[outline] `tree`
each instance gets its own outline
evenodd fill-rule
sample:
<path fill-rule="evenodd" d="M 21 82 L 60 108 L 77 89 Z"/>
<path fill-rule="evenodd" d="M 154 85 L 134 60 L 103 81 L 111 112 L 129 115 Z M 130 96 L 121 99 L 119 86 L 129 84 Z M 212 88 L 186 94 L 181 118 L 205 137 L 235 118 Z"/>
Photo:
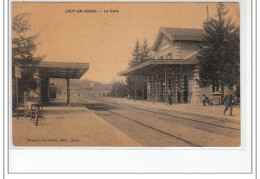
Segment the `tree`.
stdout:
<path fill-rule="evenodd" d="M 143 44 L 141 49 L 140 58 L 140 63 L 143 63 L 147 61 L 151 58 L 150 51 L 151 53 L 150 47 L 149 47 L 147 39 L 144 39 Z"/>
<path fill-rule="evenodd" d="M 150 55 L 150 49 L 148 43 L 148 42 L 145 38 L 142 45 L 142 47 L 140 47 L 140 44 L 138 39 L 136 42 L 135 47 L 132 53 L 132 59 L 129 63 L 128 66 L 129 64 L 128 68 L 131 68 L 138 65 L 150 60 L 151 56 Z M 128 85 L 129 94 L 132 96 L 135 95 L 138 97 L 142 96 L 144 86 L 145 82 L 143 78 L 139 78 L 134 76 L 129 76 L 126 78 L 126 82 Z M 134 94 L 135 93 L 137 94 Z"/>
<path fill-rule="evenodd" d="M 129 67 L 130 68 L 135 66 L 139 64 L 140 64 L 141 60 L 141 50 L 139 40 L 137 40 L 135 46 L 135 47 L 132 53 L 132 57 L 133 57 L 131 61 L 130 61 L 128 65 Z"/>
<path fill-rule="evenodd" d="M 231 17 L 226 17 L 228 13 L 224 3 L 218 3 L 217 8 L 217 19 L 212 18 L 207 22 L 205 22 L 203 26 L 204 30 L 202 38 L 202 43 L 199 48 L 198 53 L 200 78 L 199 82 L 201 86 L 215 85 L 219 84 L 222 89 L 227 86 L 231 89 L 235 84 L 239 89 L 240 77 L 240 48 L 239 27 L 233 22 Z"/>
<path fill-rule="evenodd" d="M 120 97 L 126 97 L 128 93 L 127 89 L 127 85 L 123 82 L 120 82 L 118 81 L 113 83 L 111 91 L 109 95 L 111 96 Z"/>
<path fill-rule="evenodd" d="M 143 63 L 147 61 L 151 58 L 150 51 L 151 51 L 149 47 L 148 42 L 145 38 L 142 45 L 142 47 L 140 47 L 140 44 L 138 39 L 136 42 L 135 47 L 132 53 L 132 59 L 128 64 L 128 68 L 131 68 L 138 65 Z"/>
<path fill-rule="evenodd" d="M 12 18 L 12 62 L 14 68 L 14 64 L 15 65 L 19 66 L 22 70 L 22 77 L 19 83 L 20 90 L 23 91 L 36 88 L 36 81 L 33 77 L 33 75 L 37 70 L 37 65 L 41 62 L 44 57 L 36 56 L 33 54 L 37 51 L 38 43 L 36 43 L 36 41 L 38 34 L 30 35 L 31 25 L 28 19 L 29 15 L 26 13 L 20 13 Z"/>

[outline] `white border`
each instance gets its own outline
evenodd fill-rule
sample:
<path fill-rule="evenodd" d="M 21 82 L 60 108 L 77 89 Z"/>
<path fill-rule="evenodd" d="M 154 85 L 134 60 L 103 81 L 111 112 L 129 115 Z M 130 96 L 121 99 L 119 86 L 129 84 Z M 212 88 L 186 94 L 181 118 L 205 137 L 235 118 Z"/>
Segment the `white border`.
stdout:
<path fill-rule="evenodd" d="M 83 172 L 95 173 L 104 172 L 111 173 L 132 172 L 136 173 L 140 172 L 151 173 L 158 172 L 169 173 L 167 172 L 187 173 L 187 171 L 194 173 L 208 173 L 209 171 L 215 173 L 238 173 L 251 172 L 251 121 L 241 120 L 242 126 L 246 128 L 246 134 L 241 136 L 243 140 L 247 141 L 243 147 L 239 149 L 235 148 L 224 150 L 208 148 L 188 150 L 173 150 L 169 149 L 165 150 L 161 149 L 157 150 L 143 148 L 142 150 L 119 148 L 113 150 L 109 148 L 98 149 L 94 148 L 87 149 L 83 148 L 79 148 L 51 149 L 13 148 L 9 150 L 9 156 L 10 172 L 23 172 L 48 172 L 61 172 L 63 173 L 74 172 L 78 173 Z M 247 59 L 251 59 L 251 6 L 250 1 L 240 0 L 241 14 L 241 73 L 246 74 L 240 77 L 242 85 L 241 92 L 245 99 L 241 107 L 241 115 L 242 119 L 251 119 L 251 61 Z M 7 70 L 5 70 L 5 91 L 7 93 Z M 7 135 L 7 119 L 5 116 L 5 135 Z M 7 62 L 6 60 L 4 68 L 7 69 Z M 7 18 L 5 27 L 7 31 Z M 7 102 L 7 96 L 5 96 L 5 102 Z M 7 145 L 7 137 L 5 143 Z M 5 5 L 7 6 L 7 1 Z"/>

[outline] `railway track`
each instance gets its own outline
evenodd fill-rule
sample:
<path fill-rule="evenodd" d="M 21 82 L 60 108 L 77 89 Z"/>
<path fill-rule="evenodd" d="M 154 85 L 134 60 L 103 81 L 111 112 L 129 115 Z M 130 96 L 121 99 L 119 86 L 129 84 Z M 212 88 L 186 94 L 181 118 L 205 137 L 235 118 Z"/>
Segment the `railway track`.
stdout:
<path fill-rule="evenodd" d="M 238 131 L 240 131 L 240 122 L 234 121 L 228 119 L 224 119 L 212 117 L 207 117 L 198 115 L 194 115 L 186 114 L 179 113 L 179 115 L 176 115 L 163 112 L 160 112 L 149 109 L 140 108 L 132 106 L 128 106 L 120 104 L 114 102 L 110 102 L 99 99 L 95 99 L 95 100 L 100 101 L 104 103 L 111 104 L 121 107 L 125 107 L 134 109 L 142 111 L 146 111 L 162 115 L 171 117 L 175 117 L 183 119 L 188 121 L 192 121 L 208 125 L 210 125 L 218 127 L 225 129 L 230 129 Z M 224 123 L 227 125 L 231 124 L 232 125 L 236 125 L 236 127 L 232 127 L 221 125 Z M 218 124 L 215 122 L 222 122 L 222 124 Z M 188 116 L 193 116 L 191 117 L 186 117 Z M 180 115 L 184 115 L 185 116 L 180 116 Z M 209 122 L 209 120 L 211 121 L 213 122 Z M 166 118 L 165 120 L 167 120 Z"/>
<path fill-rule="evenodd" d="M 183 142 L 188 145 L 192 147 L 202 147 L 202 146 L 195 144 L 191 142 L 176 135 L 174 135 L 170 133 L 163 131 L 152 126 L 146 124 L 142 122 L 136 120 L 127 116 L 125 116 L 121 114 L 110 110 L 105 108 L 99 108 L 99 110 L 101 110 L 106 111 L 115 115 L 117 115 L 126 120 L 129 120 L 143 126 L 143 127 L 151 129 L 155 131 L 163 134 L 176 139 Z M 84 107 L 89 108 L 89 106 L 85 104 L 82 104 Z"/>
<path fill-rule="evenodd" d="M 170 110 L 159 110 L 151 108 L 140 108 L 136 106 L 124 104 L 120 104 L 102 99 L 90 99 L 86 102 L 82 101 L 82 105 L 87 108 L 94 111 L 105 120 L 128 135 L 133 137 L 133 139 L 139 141 L 143 144 L 149 146 L 153 145 L 158 146 L 181 146 L 199 147 L 204 146 L 239 146 L 240 136 L 240 123 L 235 121 L 216 118 L 207 117 L 178 113 L 176 113 Z M 174 144 L 178 143 L 178 145 Z"/>

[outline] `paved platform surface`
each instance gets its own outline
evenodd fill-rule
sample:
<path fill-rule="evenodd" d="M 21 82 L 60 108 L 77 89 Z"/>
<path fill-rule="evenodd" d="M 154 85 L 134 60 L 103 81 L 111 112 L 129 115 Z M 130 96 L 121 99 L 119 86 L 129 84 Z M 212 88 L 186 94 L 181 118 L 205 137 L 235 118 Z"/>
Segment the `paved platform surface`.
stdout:
<path fill-rule="evenodd" d="M 153 108 L 165 110 L 169 110 L 187 113 L 205 116 L 210 116 L 220 118 L 225 118 L 239 121 L 240 119 L 240 107 L 234 107 L 233 109 L 232 116 L 229 116 L 229 108 L 224 117 L 223 113 L 225 106 L 223 105 L 211 106 L 205 105 L 207 106 L 203 106 L 203 104 L 192 104 L 188 103 L 188 104 L 183 103 L 173 104 L 171 106 L 168 104 L 155 102 L 151 102 L 139 100 L 130 100 L 123 98 L 115 98 L 109 97 L 103 98 L 101 97 L 98 99 L 103 100 L 107 100 L 115 102 L 119 104 L 126 104 L 147 108 Z"/>
<path fill-rule="evenodd" d="M 79 146 L 84 147 L 117 147 L 125 146 L 134 147 L 143 146 L 137 141 L 131 138 L 126 134 L 118 129 L 119 128 L 112 125 L 105 120 L 98 116 L 92 111 L 82 106 L 88 98 L 82 97 L 73 97 L 72 102 L 70 107 L 67 107 L 66 102 L 66 98 L 59 98 L 46 107 L 44 107 L 44 111 L 46 114 L 46 120 L 39 123 L 39 126 L 35 126 L 33 121 L 30 120 L 30 117 L 21 117 L 18 121 L 14 115 L 12 122 L 12 134 L 13 144 L 16 146 L 47 146 L 45 147 L 54 146 L 68 146 L 75 147 Z M 232 121 L 236 120 L 240 124 L 240 108 L 233 108 L 233 116 L 228 116 L 229 112 L 227 110 L 227 115 L 223 117 L 224 106 L 204 106 L 201 104 L 174 104 L 171 106 L 164 103 L 156 103 L 131 100 L 121 98 L 101 97 L 95 99 L 119 104 L 120 105 L 133 106 L 137 108 L 146 109 L 158 111 L 174 113 L 179 113 L 203 116 L 209 116 L 219 118 L 225 118 Z"/>
<path fill-rule="evenodd" d="M 240 146 L 240 121 L 229 119 L 218 118 L 210 116 L 204 117 L 200 115 L 193 115 L 182 112 L 165 109 L 152 108 L 148 106 L 136 103 L 127 104 L 127 102 L 118 102 L 108 98 L 85 98 L 85 101 L 81 98 L 82 104 L 93 111 L 102 118 L 133 139 L 145 147 L 220 147 L 235 147 Z"/>
<path fill-rule="evenodd" d="M 35 126 L 33 122 L 30 119 L 30 117 L 21 117 L 18 121 L 15 116 L 12 119 L 12 129 L 13 145 L 16 146 L 79 146 L 89 147 L 87 146 L 95 147 L 104 146 L 108 147 L 133 146 L 141 146 L 137 142 L 131 139 L 125 134 L 124 134 L 88 109 L 77 103 L 72 103 L 70 107 L 66 107 L 66 103 L 61 100 L 57 100 L 47 107 L 44 107 L 44 113 L 48 115 L 46 115 L 46 122 L 44 121 L 39 122 L 39 126 Z"/>

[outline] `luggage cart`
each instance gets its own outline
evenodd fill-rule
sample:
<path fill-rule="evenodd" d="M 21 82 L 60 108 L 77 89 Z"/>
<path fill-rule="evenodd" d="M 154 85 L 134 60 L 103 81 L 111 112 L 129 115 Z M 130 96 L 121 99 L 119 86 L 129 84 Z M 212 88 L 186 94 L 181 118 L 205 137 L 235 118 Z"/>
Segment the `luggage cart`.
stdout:
<path fill-rule="evenodd" d="M 35 120 L 35 126 L 38 126 L 39 120 L 43 121 L 44 120 L 43 105 L 39 104 L 31 104 L 31 119 L 32 121 Z"/>

